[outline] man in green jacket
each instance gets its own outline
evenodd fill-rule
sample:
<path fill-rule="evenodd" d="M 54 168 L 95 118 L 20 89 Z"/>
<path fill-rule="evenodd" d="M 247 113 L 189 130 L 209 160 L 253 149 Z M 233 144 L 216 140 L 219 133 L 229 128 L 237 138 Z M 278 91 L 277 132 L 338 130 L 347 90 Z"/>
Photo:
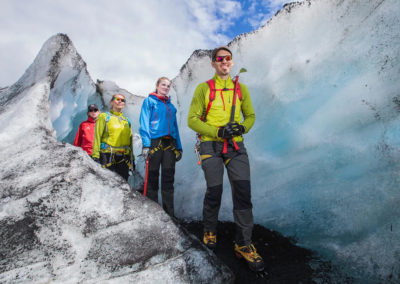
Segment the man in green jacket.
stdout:
<path fill-rule="evenodd" d="M 226 167 L 231 185 L 233 198 L 233 214 L 236 227 L 235 252 L 238 257 L 245 259 L 252 270 L 259 271 L 264 270 L 264 264 L 251 241 L 253 225 L 250 178 L 250 169 L 248 157 L 243 141 L 243 134 L 247 133 L 253 125 L 255 120 L 255 115 L 248 89 L 245 85 L 240 83 L 240 88 L 237 93 L 234 121 L 230 121 L 234 91 L 234 83 L 230 75 L 230 71 L 233 66 L 232 53 L 228 47 L 222 46 L 213 50 L 211 66 L 215 69 L 215 74 L 212 80 L 215 85 L 213 89 L 214 99 L 210 95 L 210 81 L 201 83 L 195 89 L 188 116 L 188 126 L 199 134 L 201 138 L 200 149 L 200 155 L 207 185 L 203 206 L 203 220 L 204 232 L 203 241 L 205 245 L 212 249 L 216 248 L 217 240 L 217 225 L 223 187 L 224 166 Z"/>

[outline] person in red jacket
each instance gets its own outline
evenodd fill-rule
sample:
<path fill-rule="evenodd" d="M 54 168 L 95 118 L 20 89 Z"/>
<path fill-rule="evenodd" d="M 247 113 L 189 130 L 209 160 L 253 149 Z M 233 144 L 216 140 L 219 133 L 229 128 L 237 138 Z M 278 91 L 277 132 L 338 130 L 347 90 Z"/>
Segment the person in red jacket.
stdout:
<path fill-rule="evenodd" d="M 80 125 L 75 138 L 74 145 L 80 147 L 84 150 L 90 155 L 92 155 L 92 149 L 94 138 L 95 123 L 99 115 L 100 115 L 100 111 L 96 104 L 92 104 L 88 106 L 88 119 L 80 124 Z"/>

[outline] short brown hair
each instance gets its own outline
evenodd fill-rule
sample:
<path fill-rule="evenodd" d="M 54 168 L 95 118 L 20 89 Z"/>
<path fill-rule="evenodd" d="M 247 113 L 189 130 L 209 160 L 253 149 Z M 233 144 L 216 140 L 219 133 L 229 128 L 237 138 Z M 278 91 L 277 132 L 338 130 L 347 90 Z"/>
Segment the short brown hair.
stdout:
<path fill-rule="evenodd" d="M 216 61 L 216 57 L 217 53 L 221 50 L 225 50 L 229 52 L 231 55 L 232 57 L 232 53 L 230 49 L 226 46 L 222 46 L 215 48 L 212 52 L 211 58 L 212 56 L 212 61 Z"/>

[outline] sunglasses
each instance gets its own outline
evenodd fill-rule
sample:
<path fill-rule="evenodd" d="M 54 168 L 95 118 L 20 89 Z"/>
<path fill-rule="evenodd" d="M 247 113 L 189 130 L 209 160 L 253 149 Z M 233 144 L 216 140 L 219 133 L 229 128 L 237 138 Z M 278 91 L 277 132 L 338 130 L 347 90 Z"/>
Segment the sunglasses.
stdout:
<path fill-rule="evenodd" d="M 127 100 L 117 97 L 113 97 L 113 101 L 114 100 L 118 102 L 122 102 L 125 103 L 126 101 Z"/>
<path fill-rule="evenodd" d="M 100 110 L 96 108 L 92 108 L 88 110 L 90 111 L 88 112 L 96 112 Z"/>
<path fill-rule="evenodd" d="M 231 55 L 227 55 L 225 56 L 216 56 L 215 61 L 217 62 L 221 62 L 225 59 L 226 61 L 230 61 L 232 60 L 232 56 Z"/>

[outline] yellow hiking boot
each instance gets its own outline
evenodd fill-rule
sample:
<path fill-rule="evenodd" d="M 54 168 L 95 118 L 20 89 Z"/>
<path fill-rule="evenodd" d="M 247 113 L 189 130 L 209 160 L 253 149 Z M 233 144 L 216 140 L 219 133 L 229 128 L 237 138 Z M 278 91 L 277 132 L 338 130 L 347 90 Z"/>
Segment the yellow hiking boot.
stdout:
<path fill-rule="evenodd" d="M 238 258 L 244 258 L 248 264 L 249 268 L 254 271 L 259 272 L 264 270 L 264 263 L 262 258 L 257 252 L 253 244 L 247 245 L 249 246 L 238 246 L 235 242 L 235 253 Z"/>
<path fill-rule="evenodd" d="M 203 242 L 207 247 L 211 249 L 215 249 L 216 247 L 217 237 L 216 239 L 216 234 L 212 232 L 205 232 L 203 238 Z"/>

